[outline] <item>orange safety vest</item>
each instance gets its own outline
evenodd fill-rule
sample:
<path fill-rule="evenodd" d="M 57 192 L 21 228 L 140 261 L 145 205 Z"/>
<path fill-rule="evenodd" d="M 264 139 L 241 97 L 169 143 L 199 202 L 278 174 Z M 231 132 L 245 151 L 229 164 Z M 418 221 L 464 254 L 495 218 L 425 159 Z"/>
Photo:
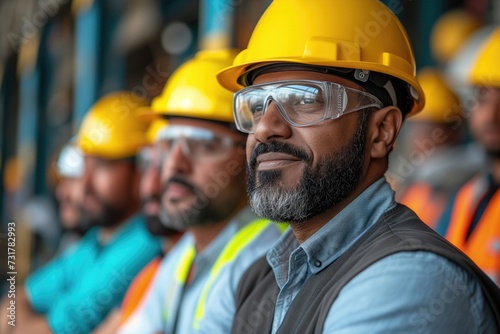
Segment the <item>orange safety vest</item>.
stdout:
<path fill-rule="evenodd" d="M 159 255 L 158 257 L 152 260 L 147 266 L 142 269 L 133 281 L 128 289 L 121 306 L 120 315 L 120 326 L 124 324 L 129 317 L 131 316 L 142 300 L 150 286 L 150 284 L 155 276 L 158 269 L 160 265 L 162 259 Z"/>
<path fill-rule="evenodd" d="M 446 196 L 440 192 L 434 191 L 430 185 L 424 182 L 416 182 L 410 185 L 403 195 L 399 202 L 407 206 L 415 212 L 423 222 L 425 222 L 430 228 L 435 228 L 439 219 L 445 208 L 446 202 Z"/>
<path fill-rule="evenodd" d="M 475 228 L 467 239 L 467 235 L 476 209 L 482 197 L 487 190 L 487 184 L 482 177 L 474 177 L 459 190 L 453 205 L 450 223 L 445 236 L 448 240 L 465 253 L 494 281 L 500 286 L 500 190 L 497 190 L 489 202 L 487 206 Z"/>

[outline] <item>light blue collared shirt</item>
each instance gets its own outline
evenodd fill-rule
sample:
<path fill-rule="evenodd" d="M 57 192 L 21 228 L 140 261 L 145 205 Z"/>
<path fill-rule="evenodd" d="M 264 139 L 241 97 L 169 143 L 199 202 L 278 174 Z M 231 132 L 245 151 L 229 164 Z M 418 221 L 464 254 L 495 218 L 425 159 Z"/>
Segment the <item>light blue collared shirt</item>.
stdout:
<path fill-rule="evenodd" d="M 120 327 L 119 334 L 155 334 L 159 332 L 170 333 L 178 333 L 185 334 L 212 329 L 211 334 L 228 332 L 230 328 L 235 311 L 234 296 L 239 280 L 247 268 L 257 258 L 263 256 L 272 245 L 281 235 L 280 229 L 273 222 L 268 222 L 256 237 L 242 249 L 221 268 L 213 285 L 208 284 L 211 272 L 228 243 L 256 218 L 247 207 L 233 219 L 202 252 L 195 254 L 192 264 L 192 276 L 188 285 L 178 277 L 179 268 L 185 267 L 186 254 L 194 251 L 194 237 L 187 232 L 164 258 L 146 295 L 139 306 L 124 324 Z M 198 325 L 198 329 L 194 327 L 196 313 L 200 299 L 207 286 L 208 295 L 206 297 L 205 313 Z"/>
<path fill-rule="evenodd" d="M 366 269 L 345 286 L 331 307 L 324 325 L 324 333 L 494 333 L 495 324 L 489 308 L 486 304 L 479 285 L 465 271 L 449 261 L 433 253 L 427 252 L 402 252 L 384 258 Z M 291 231 L 287 231 L 267 254 L 267 259 L 274 272 L 280 291 L 276 301 L 272 333 L 276 333 L 284 318 L 293 300 L 308 279 L 325 268 L 338 258 L 362 236 L 387 211 L 395 207 L 394 193 L 389 184 L 382 178 L 375 182 L 311 237 L 300 245 Z"/>

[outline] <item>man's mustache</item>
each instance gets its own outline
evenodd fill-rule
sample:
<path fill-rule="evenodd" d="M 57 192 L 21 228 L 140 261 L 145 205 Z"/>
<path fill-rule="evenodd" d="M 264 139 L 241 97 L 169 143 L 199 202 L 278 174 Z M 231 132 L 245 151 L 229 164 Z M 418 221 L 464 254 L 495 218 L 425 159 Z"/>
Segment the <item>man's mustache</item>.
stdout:
<path fill-rule="evenodd" d="M 304 150 L 286 143 L 278 141 L 274 141 L 269 143 L 261 143 L 256 146 L 251 155 L 249 161 L 249 166 L 250 170 L 254 170 L 257 164 L 257 157 L 262 154 L 274 152 L 279 153 L 284 153 L 298 158 L 308 163 L 312 160 L 311 159 Z"/>
<path fill-rule="evenodd" d="M 199 194 L 200 192 L 196 186 L 192 184 L 188 181 L 181 177 L 177 176 L 172 176 L 171 178 L 166 181 L 162 184 L 162 194 L 164 194 L 170 185 L 174 184 L 175 183 L 180 184 L 184 186 L 189 189 L 196 194 Z"/>
<path fill-rule="evenodd" d="M 88 190 L 84 192 L 83 202 L 84 202 L 88 199 L 86 198 L 91 198 L 95 201 L 99 203 L 104 203 L 105 201 L 102 197 L 95 192 L 93 191 Z"/>
<path fill-rule="evenodd" d="M 160 195 L 156 194 L 155 195 L 151 195 L 144 198 L 141 201 L 142 206 L 144 206 L 148 204 L 149 203 L 158 203 L 162 200 L 161 199 Z"/>

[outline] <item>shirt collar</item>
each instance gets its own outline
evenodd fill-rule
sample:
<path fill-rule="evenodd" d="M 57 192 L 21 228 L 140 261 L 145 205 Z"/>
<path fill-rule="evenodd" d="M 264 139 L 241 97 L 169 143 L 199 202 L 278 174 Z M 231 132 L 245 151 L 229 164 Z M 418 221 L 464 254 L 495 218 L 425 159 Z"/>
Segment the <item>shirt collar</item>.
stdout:
<path fill-rule="evenodd" d="M 287 230 L 267 254 L 268 261 L 275 273 L 278 284 L 282 278 L 286 281 L 288 274 L 283 265 L 289 269 L 291 264 L 300 253 L 305 252 L 307 265 L 310 273 L 315 274 L 319 272 L 330 264 L 346 251 L 356 240 L 374 224 L 375 224 L 384 213 L 395 206 L 394 192 L 390 186 L 384 178 L 380 178 L 366 189 L 356 198 L 319 230 L 303 243 L 299 245 L 291 230 Z"/>

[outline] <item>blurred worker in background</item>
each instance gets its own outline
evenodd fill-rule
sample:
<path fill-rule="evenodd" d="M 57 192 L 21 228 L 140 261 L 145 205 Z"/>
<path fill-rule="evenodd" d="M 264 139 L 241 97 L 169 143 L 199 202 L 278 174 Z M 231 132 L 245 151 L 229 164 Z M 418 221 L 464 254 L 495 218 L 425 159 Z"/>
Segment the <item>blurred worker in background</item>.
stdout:
<path fill-rule="evenodd" d="M 500 68 L 497 57 L 500 53 L 500 28 L 496 28 L 481 48 L 477 61 L 473 67 L 470 75 L 471 83 L 476 86 L 476 103 L 472 110 L 469 120 L 471 132 L 486 152 L 489 158 L 487 172 L 481 172 L 468 181 L 458 192 L 451 201 L 439 223 L 438 231 L 459 248 L 472 258 L 496 283 L 500 285 L 500 172 Z"/>
<path fill-rule="evenodd" d="M 160 241 L 148 233 L 144 220 L 138 213 L 140 207 L 139 188 L 140 175 L 135 164 L 135 157 L 139 149 L 147 143 L 145 134 L 149 123 L 137 116 L 136 109 L 148 103 L 144 100 L 128 92 L 118 92 L 103 97 L 89 110 L 83 121 L 78 134 L 78 145 L 85 157 L 85 168 L 81 181 L 84 194 L 83 201 L 84 210 L 83 223 L 92 227 L 76 245 L 31 275 L 16 297 L 18 321 L 15 328 L 11 328 L 13 333 L 89 333 L 103 320 L 111 309 L 119 305 L 133 277 L 160 252 Z"/>
<path fill-rule="evenodd" d="M 259 256 L 265 253 L 281 233 L 279 228 L 265 220 L 258 219 L 250 212 L 245 191 L 245 157 L 244 148 L 246 136 L 236 130 L 232 110 L 232 94 L 217 83 L 215 74 L 223 68 L 230 65 L 236 52 L 232 50 L 200 51 L 173 73 L 160 96 L 154 99 L 151 108 L 157 115 L 168 118 L 169 125 L 160 132 L 157 141 L 162 164 L 161 183 L 162 189 L 160 221 L 170 228 L 187 231 L 184 235 L 164 258 L 145 299 L 120 329 L 118 333 L 190 333 L 213 326 L 220 329 L 212 333 L 224 333 L 229 331 L 235 310 L 234 295 L 239 279 L 248 266 Z"/>
<path fill-rule="evenodd" d="M 425 223 L 434 228 L 443 211 L 449 196 L 461 185 L 476 172 L 482 162 L 482 159 L 462 161 L 466 147 L 462 145 L 465 134 L 465 123 L 459 98 L 455 94 L 449 87 L 439 70 L 430 68 L 425 68 L 418 73 L 417 77 L 426 95 L 426 103 L 424 109 L 417 115 L 408 119 L 405 125 L 406 147 L 408 160 L 404 160 L 412 166 L 406 166 L 411 173 L 397 189 L 397 200 L 411 208 Z"/>
<path fill-rule="evenodd" d="M 244 274 L 236 293 L 237 311 L 231 333 L 497 333 L 500 329 L 500 290 L 474 263 L 427 226 L 407 207 L 395 202 L 393 190 L 384 178 L 390 154 L 404 119 L 423 109 L 425 102 L 424 93 L 415 75 L 416 66 L 407 34 L 395 14 L 378 0 L 274 0 L 256 25 L 246 49 L 235 58 L 234 64 L 218 74 L 218 80 L 224 87 L 235 91 L 234 106 L 236 126 L 248 134 L 247 146 L 249 202 L 256 214 L 274 221 L 288 223 L 290 228 L 279 241 Z M 440 314 L 435 314 L 437 300 Z"/>
<path fill-rule="evenodd" d="M 450 10 L 441 15 L 433 25 L 429 41 L 431 54 L 438 64 L 439 70 L 444 73 L 448 83 L 451 87 L 453 91 L 459 95 L 460 99 L 467 98 L 469 90 L 467 71 L 471 64 L 469 64 L 473 56 L 467 49 L 474 53 L 478 46 L 470 48 L 469 43 L 474 40 L 481 29 L 482 23 L 473 13 L 465 9 L 460 8 Z"/>
<path fill-rule="evenodd" d="M 140 191 L 142 211 L 146 219 L 147 227 L 150 233 L 154 235 L 165 237 L 163 240 L 164 244 L 163 248 L 164 254 L 174 245 L 183 232 L 169 227 L 161 221 L 159 214 L 161 206 L 161 161 L 159 151 L 157 147 L 158 134 L 168 126 L 168 121 L 163 119 L 155 119 L 151 124 L 148 130 L 147 136 L 149 141 L 149 145 L 142 148 L 139 153 L 138 162 L 141 173 Z"/>
<path fill-rule="evenodd" d="M 430 45 L 432 54 L 441 66 L 446 66 L 460 51 L 467 41 L 481 26 L 481 22 L 470 13 L 463 9 L 454 9 L 443 13 L 433 26 L 430 38 Z"/>
<path fill-rule="evenodd" d="M 80 240 L 88 228 L 83 225 L 83 196 L 82 177 L 84 169 L 84 159 L 83 154 L 77 146 L 76 139 L 72 138 L 62 149 L 59 155 L 55 166 L 59 181 L 55 188 L 55 196 L 58 202 L 59 217 L 62 229 L 62 233 L 58 248 L 59 254 Z"/>
<path fill-rule="evenodd" d="M 183 231 L 171 228 L 160 219 L 161 195 L 161 180 L 160 176 L 161 170 L 161 161 L 156 145 L 159 132 L 167 127 L 168 121 L 161 119 L 157 119 L 152 122 L 148 131 L 148 138 L 150 145 L 142 148 L 139 154 L 139 167 L 141 171 L 140 193 L 141 195 L 142 211 L 146 219 L 147 228 L 150 233 L 162 238 L 162 255 L 156 258 L 146 267 L 141 272 L 136 278 L 128 291 L 121 308 L 121 312 L 120 323 L 123 324 L 134 311 L 141 301 L 147 290 L 151 288 L 150 284 L 155 276 L 162 259 L 172 248 L 183 234 Z"/>
<path fill-rule="evenodd" d="M 142 212 L 146 220 L 146 225 L 150 233 L 161 238 L 162 242 L 162 253 L 145 266 L 141 271 L 134 279 L 126 293 L 121 306 L 113 311 L 93 334 L 99 334 L 116 333 L 118 327 L 127 321 L 127 320 L 140 304 L 149 289 L 158 269 L 162 259 L 170 250 L 175 244 L 181 236 L 182 232 L 170 228 L 161 222 L 159 215 L 161 200 L 160 159 L 156 146 L 156 139 L 160 131 L 167 126 L 168 122 L 163 119 L 155 119 L 149 127 L 147 134 L 149 145 L 142 147 L 138 155 L 137 163 L 141 173 L 140 192 Z"/>
<path fill-rule="evenodd" d="M 438 63 L 438 68 L 424 68 L 417 74 L 426 96 L 426 104 L 424 110 L 418 115 L 409 119 L 404 126 L 387 174 L 391 183 L 396 190 L 397 200 L 413 209 L 425 223 L 435 228 L 449 197 L 469 178 L 484 164 L 484 155 L 478 152 L 477 145 L 466 142 L 468 135 L 461 96 L 457 96 L 455 90 L 462 92 L 463 81 L 446 71 L 450 64 L 462 51 L 470 38 L 481 26 L 481 22 L 469 12 L 463 9 L 453 9 L 440 16 L 433 26 L 429 42 L 432 55 Z"/>

